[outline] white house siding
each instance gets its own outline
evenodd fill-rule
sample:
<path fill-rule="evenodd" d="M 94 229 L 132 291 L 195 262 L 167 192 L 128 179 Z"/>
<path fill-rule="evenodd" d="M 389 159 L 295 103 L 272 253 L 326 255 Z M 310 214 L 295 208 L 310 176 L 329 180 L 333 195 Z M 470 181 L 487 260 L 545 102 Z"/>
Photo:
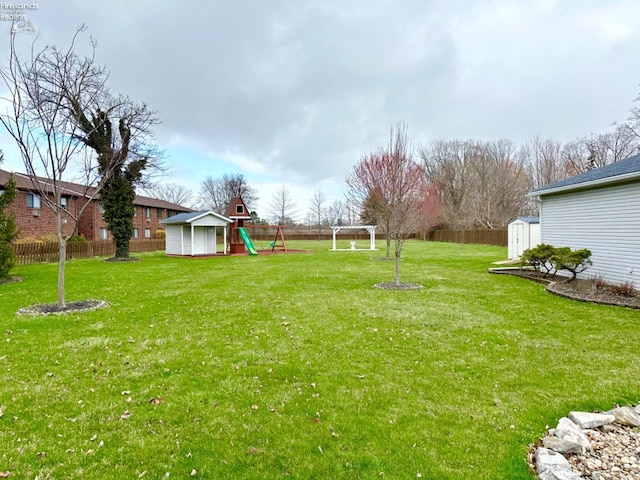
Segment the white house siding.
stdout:
<path fill-rule="evenodd" d="M 166 225 L 166 254 L 181 255 L 181 227 L 178 225 Z"/>
<path fill-rule="evenodd" d="M 581 275 L 584 279 L 601 274 L 608 283 L 619 283 L 631 281 L 640 287 L 640 183 L 629 184 L 541 197 L 540 213 L 541 239 L 542 243 L 558 246 L 568 246 L 573 249 L 588 248 L 592 253 L 593 266 Z"/>

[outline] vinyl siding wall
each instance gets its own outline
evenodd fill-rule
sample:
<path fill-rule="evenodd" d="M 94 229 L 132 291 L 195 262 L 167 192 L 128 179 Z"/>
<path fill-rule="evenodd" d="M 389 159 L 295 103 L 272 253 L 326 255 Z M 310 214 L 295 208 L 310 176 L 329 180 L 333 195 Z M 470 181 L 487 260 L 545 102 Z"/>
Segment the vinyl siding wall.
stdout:
<path fill-rule="evenodd" d="M 591 249 L 593 265 L 580 276 L 585 279 L 600 274 L 610 283 L 634 282 L 636 286 L 640 286 L 640 183 L 636 183 L 541 197 L 540 209 L 541 242 L 557 246 L 568 246 L 573 249 L 586 248 Z"/>

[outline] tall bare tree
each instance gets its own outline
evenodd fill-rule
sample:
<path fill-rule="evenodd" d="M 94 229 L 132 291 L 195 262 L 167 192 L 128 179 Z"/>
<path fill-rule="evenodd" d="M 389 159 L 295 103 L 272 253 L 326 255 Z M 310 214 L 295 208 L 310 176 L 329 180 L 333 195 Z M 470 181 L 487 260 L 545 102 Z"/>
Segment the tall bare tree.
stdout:
<path fill-rule="evenodd" d="M 536 188 L 551 184 L 566 178 L 566 171 L 563 165 L 562 158 L 562 143 L 552 138 L 544 138 L 539 135 L 534 135 L 522 144 L 519 154 L 522 162 L 527 165 L 531 178 L 533 188 Z"/>
<path fill-rule="evenodd" d="M 183 185 L 176 183 L 167 183 L 165 184 L 158 184 L 144 189 L 145 194 L 153 198 L 176 204 L 190 207 L 193 201 L 193 191 Z"/>
<path fill-rule="evenodd" d="M 62 311 L 66 308 L 65 294 L 66 243 L 77 230 L 77 226 L 82 213 L 93 197 L 99 193 L 104 183 L 92 173 L 95 166 L 91 155 L 83 155 L 83 144 L 79 139 L 82 134 L 80 126 L 70 113 L 73 109 L 73 103 L 88 108 L 100 100 L 106 91 L 105 83 L 108 75 L 104 67 L 96 66 L 94 58 L 95 44 L 91 39 L 92 56 L 83 57 L 76 53 L 76 47 L 84 28 L 80 27 L 74 34 L 69 46 L 64 50 L 49 45 L 39 49 L 35 38 L 27 55 L 20 55 L 15 40 L 21 29 L 12 29 L 8 63 L 0 71 L 0 75 L 8 91 L 8 96 L 3 98 L 7 107 L 0 115 L 0 122 L 16 142 L 26 170 L 35 190 L 46 207 L 55 213 L 59 253 L 57 292 L 57 308 Z M 85 200 L 76 215 L 65 207 L 62 198 L 64 177 L 71 161 L 81 158 L 85 161 L 85 191 L 79 193 Z M 63 234 L 63 220 L 71 219 L 73 223 L 71 233 Z"/>
<path fill-rule="evenodd" d="M 429 146 L 423 146 L 420 150 L 423 166 L 429 183 L 436 187 L 442 205 L 442 218 L 449 228 L 501 228 L 526 206 L 526 193 L 531 187 L 527 164 L 516 153 L 515 145 L 509 140 L 503 139 L 491 142 L 468 141 L 451 141 L 437 140 Z"/>
<path fill-rule="evenodd" d="M 311 222 L 316 225 L 318 232 L 318 239 L 320 239 L 322 234 L 322 227 L 326 217 L 326 198 L 321 188 L 314 191 L 310 203 L 310 209 L 309 213 Z"/>
<path fill-rule="evenodd" d="M 567 143 L 564 147 L 562 152 L 565 169 L 568 175 L 577 175 L 592 169 L 601 167 L 621 160 L 640 152 L 640 139 L 637 135 L 637 127 L 631 120 L 624 124 L 614 125 L 612 130 L 606 133 L 585 135 Z"/>
<path fill-rule="evenodd" d="M 237 173 L 235 174 L 225 174 L 221 177 L 215 178 L 211 176 L 207 176 L 201 183 L 200 190 L 200 203 L 206 208 L 221 214 L 224 212 L 231 199 L 235 197 L 242 197 L 249 210 L 253 209 L 258 199 L 257 192 L 248 182 L 243 174 Z"/>
<path fill-rule="evenodd" d="M 471 158 L 477 154 L 477 146 L 471 141 L 449 140 L 439 139 L 434 141 L 429 145 L 420 147 L 419 152 L 424 170 L 429 183 L 434 185 L 438 192 L 442 206 L 442 218 L 445 224 L 453 228 L 462 228 L 466 227 L 465 213 L 470 202 L 468 198 L 469 166 L 472 162 Z"/>
<path fill-rule="evenodd" d="M 277 224 L 282 225 L 295 222 L 295 214 L 296 216 L 295 204 L 290 191 L 286 185 L 282 184 L 273 194 L 270 206 Z"/>

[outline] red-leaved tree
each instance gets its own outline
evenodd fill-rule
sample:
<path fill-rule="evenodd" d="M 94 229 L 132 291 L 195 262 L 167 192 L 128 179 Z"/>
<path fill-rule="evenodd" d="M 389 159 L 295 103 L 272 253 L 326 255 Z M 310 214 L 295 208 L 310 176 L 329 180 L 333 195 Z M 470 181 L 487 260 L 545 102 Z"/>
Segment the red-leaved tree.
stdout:
<path fill-rule="evenodd" d="M 387 259 L 389 254 L 389 247 L 393 243 L 395 258 L 395 285 L 400 285 L 400 261 L 401 253 L 407 239 L 427 224 L 435 222 L 438 211 L 436 194 L 432 187 L 427 183 L 425 173 L 420 165 L 413 160 L 413 153 L 409 140 L 406 126 L 401 123 L 392 128 L 388 148 L 379 150 L 364 156 L 347 177 L 348 193 L 349 198 L 374 217 L 383 228 L 387 236 Z M 426 218 L 427 215 L 434 215 L 434 218 Z"/>

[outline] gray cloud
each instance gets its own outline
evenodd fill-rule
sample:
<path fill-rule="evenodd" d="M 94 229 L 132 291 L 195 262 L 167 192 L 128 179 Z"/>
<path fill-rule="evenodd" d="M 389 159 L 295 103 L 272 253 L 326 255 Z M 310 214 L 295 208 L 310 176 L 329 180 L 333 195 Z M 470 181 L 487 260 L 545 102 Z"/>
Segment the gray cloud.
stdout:
<path fill-rule="evenodd" d="M 260 164 L 275 184 L 293 179 L 308 186 L 341 178 L 362 154 L 385 143 L 390 125 L 405 120 L 416 143 L 438 137 L 459 138 L 509 138 L 518 141 L 537 133 L 565 140 L 593 131 L 604 131 L 612 121 L 624 120 L 640 82 L 640 66 L 634 59 L 640 45 L 638 10 L 632 0 L 580 3 L 547 1 L 431 2 L 407 0 L 369 2 L 320 0 L 158 1 L 125 1 L 95 2 L 64 0 L 51 5 L 42 3 L 33 18 L 46 42 L 66 45 L 77 25 L 84 22 L 98 42 L 98 60 L 110 69 L 112 89 L 145 101 L 159 112 L 163 122 L 157 133 L 162 144 L 193 148 L 233 165 Z"/>

